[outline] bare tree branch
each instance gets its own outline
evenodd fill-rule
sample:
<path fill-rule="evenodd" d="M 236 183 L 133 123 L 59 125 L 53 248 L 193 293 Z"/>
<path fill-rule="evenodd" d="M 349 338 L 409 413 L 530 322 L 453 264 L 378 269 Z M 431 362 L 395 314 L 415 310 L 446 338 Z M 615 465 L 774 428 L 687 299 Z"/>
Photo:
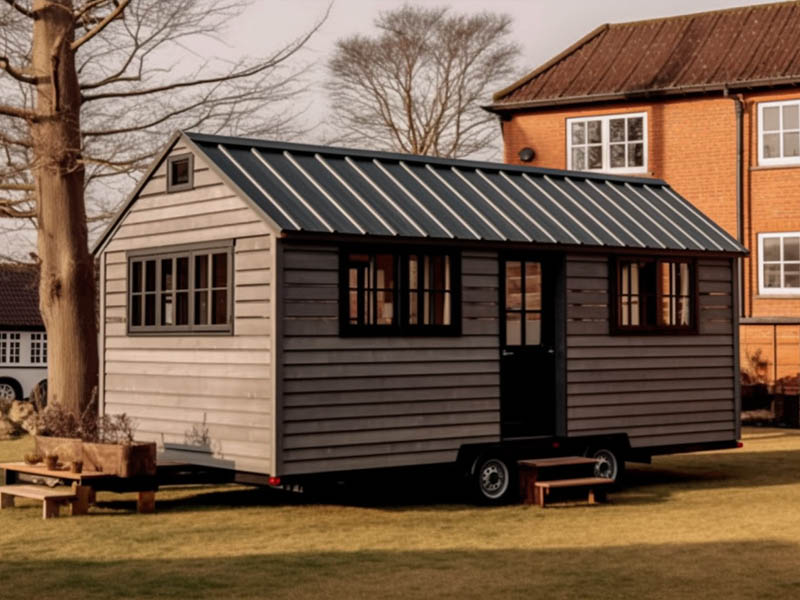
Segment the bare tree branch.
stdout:
<path fill-rule="evenodd" d="M 72 51 L 75 51 L 83 45 L 99 34 L 114 20 L 121 16 L 131 0 L 120 0 L 119 2 L 115 2 L 116 8 L 97 23 L 92 29 L 79 39 L 74 41 L 70 46 Z"/>
<path fill-rule="evenodd" d="M 23 6 L 14 0 L 4 0 L 6 4 L 10 6 L 18 12 L 26 17 L 33 19 L 34 15 L 33 11 Z"/>
<path fill-rule="evenodd" d="M 0 104 L 0 115 L 15 118 L 33 121 L 40 117 L 35 111 L 18 107 L 5 105 Z"/>
<path fill-rule="evenodd" d="M 8 58 L 4 56 L 0 56 L 0 68 L 12 77 L 20 82 L 31 84 L 37 84 L 38 78 L 34 76 L 28 75 L 13 66 Z"/>
<path fill-rule="evenodd" d="M 331 102 L 342 132 L 336 141 L 418 154 L 456 157 L 489 152 L 496 137 L 494 118 L 480 109 L 480 99 L 512 75 L 519 48 L 509 40 L 511 21 L 507 16 L 488 13 L 470 16 L 452 14 L 446 9 L 426 9 L 407 5 L 398 9 L 381 13 L 375 23 L 378 32 L 373 36 L 358 35 L 338 41 L 336 51 L 329 62 Z"/>

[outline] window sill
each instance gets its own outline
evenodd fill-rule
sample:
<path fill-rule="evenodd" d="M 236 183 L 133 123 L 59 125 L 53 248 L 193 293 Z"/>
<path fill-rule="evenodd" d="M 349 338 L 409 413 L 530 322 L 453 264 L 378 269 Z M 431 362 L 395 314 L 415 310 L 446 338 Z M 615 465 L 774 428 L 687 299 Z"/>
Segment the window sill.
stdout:
<path fill-rule="evenodd" d="M 775 164 L 761 165 L 753 166 L 749 167 L 749 171 L 753 172 L 760 171 L 765 171 L 787 169 L 791 169 L 800 168 L 800 163 L 783 163 L 781 164 Z"/>
<path fill-rule="evenodd" d="M 800 291 L 794 293 L 760 293 L 754 296 L 755 299 L 767 299 L 765 300 L 774 299 L 800 299 Z"/>

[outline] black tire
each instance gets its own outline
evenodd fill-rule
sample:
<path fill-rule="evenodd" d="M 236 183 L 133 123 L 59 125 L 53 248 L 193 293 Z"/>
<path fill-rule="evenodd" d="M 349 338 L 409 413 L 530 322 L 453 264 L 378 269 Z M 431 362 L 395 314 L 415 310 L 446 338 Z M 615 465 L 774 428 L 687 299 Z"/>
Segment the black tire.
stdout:
<path fill-rule="evenodd" d="M 618 449 L 611 446 L 597 446 L 588 449 L 585 453 L 586 456 L 599 459 L 594 471 L 594 476 L 606 478 L 610 479 L 617 484 L 621 482 L 624 476 L 625 468 L 624 454 Z"/>
<path fill-rule="evenodd" d="M 471 470 L 470 479 L 472 495 L 480 504 L 491 505 L 499 505 L 508 503 L 518 495 L 518 490 L 516 462 L 500 454 L 491 453 L 483 455 L 476 459 Z"/>
<path fill-rule="evenodd" d="M 22 386 L 15 379 L 9 378 L 0 378 L 0 399 L 13 400 L 22 400 L 23 398 Z"/>

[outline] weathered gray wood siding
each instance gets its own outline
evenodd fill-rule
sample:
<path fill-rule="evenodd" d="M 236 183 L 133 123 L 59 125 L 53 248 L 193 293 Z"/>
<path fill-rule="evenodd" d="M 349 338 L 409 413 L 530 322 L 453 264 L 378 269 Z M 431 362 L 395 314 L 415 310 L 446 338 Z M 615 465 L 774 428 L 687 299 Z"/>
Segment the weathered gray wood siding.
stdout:
<path fill-rule="evenodd" d="M 274 413 L 271 373 L 272 342 L 270 313 L 272 233 L 261 217 L 242 200 L 196 154 L 193 190 L 166 194 L 165 167 L 156 171 L 114 234 L 105 251 L 104 297 L 105 333 L 101 355 L 103 363 L 103 398 L 106 414 L 126 413 L 138 423 L 137 438 L 155 440 L 162 446 L 190 441 L 192 429 L 207 427 L 213 453 L 169 451 L 168 458 L 261 473 L 274 473 L 272 436 Z M 128 336 L 126 328 L 127 299 L 126 251 L 182 244 L 234 239 L 234 335 L 174 335 Z M 188 149 L 178 146 L 171 153 L 184 154 Z"/>
<path fill-rule="evenodd" d="M 461 444 L 499 440 L 499 378 L 497 258 L 494 253 L 465 252 L 462 256 L 463 335 L 459 337 L 363 337 L 341 338 L 338 334 L 338 250 L 330 246 L 298 246 L 286 244 L 281 257 L 283 305 L 280 397 L 282 401 L 278 417 L 281 424 L 280 472 L 289 474 L 434 463 L 454 461 Z"/>
<path fill-rule="evenodd" d="M 698 261 L 699 313 L 699 330 L 697 335 L 661 335 L 609 336 L 609 262 L 607 258 L 569 256 L 567 263 L 567 430 L 570 436 L 619 432 L 628 432 L 632 447 L 654 446 L 736 440 L 735 373 L 731 260 L 726 259 L 702 259 Z"/>

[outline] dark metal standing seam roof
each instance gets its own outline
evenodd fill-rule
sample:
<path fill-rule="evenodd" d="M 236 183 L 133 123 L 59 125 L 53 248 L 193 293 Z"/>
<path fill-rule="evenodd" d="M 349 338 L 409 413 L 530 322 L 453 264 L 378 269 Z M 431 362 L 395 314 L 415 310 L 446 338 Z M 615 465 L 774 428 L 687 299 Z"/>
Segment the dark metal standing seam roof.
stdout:
<path fill-rule="evenodd" d="M 496 93 L 489 109 L 500 110 L 561 103 L 598 101 L 640 94 L 683 93 L 800 83 L 800 2 L 792 2 L 758 5 L 657 19 L 600 26 L 551 60 L 508 87 Z"/>
<path fill-rule="evenodd" d="M 512 166 L 501 164 L 352 150 L 186 133 L 190 141 L 283 231 L 488 241 L 723 252 L 747 252 L 739 243 L 660 180 Z"/>

